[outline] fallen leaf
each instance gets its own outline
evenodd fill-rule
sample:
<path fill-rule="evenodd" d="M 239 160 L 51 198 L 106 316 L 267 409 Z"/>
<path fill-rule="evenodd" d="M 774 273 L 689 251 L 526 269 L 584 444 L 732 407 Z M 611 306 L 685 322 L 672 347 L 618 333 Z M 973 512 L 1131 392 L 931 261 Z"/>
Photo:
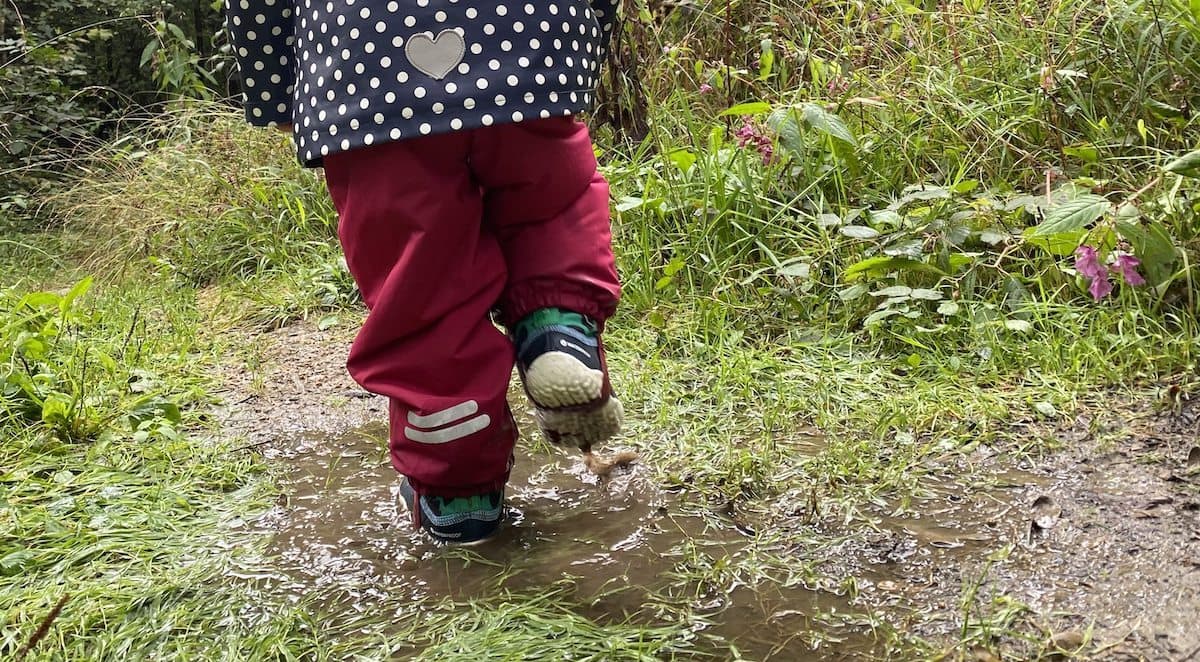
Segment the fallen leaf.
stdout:
<path fill-rule="evenodd" d="M 1048 648 L 1071 652 L 1079 649 L 1083 645 L 1085 638 L 1082 632 L 1074 630 L 1069 630 L 1052 635 L 1048 642 Z"/>
<path fill-rule="evenodd" d="M 584 464 L 589 471 L 599 477 L 606 477 L 616 469 L 626 467 L 639 460 L 639 455 L 634 451 L 620 451 L 608 456 L 599 456 L 589 450 L 584 452 Z"/>
<path fill-rule="evenodd" d="M 1050 497 L 1046 495 L 1040 495 L 1033 503 L 1031 509 L 1031 519 L 1036 529 L 1047 530 L 1053 527 L 1057 522 L 1062 513 L 1062 508 Z"/>
<path fill-rule="evenodd" d="M 963 547 L 965 544 L 959 541 L 939 540 L 930 541 L 930 545 L 937 548 L 946 549 L 953 549 Z"/>
<path fill-rule="evenodd" d="M 1000 657 L 986 648 L 980 646 L 976 646 L 971 649 L 971 658 L 972 662 L 1002 662 Z"/>

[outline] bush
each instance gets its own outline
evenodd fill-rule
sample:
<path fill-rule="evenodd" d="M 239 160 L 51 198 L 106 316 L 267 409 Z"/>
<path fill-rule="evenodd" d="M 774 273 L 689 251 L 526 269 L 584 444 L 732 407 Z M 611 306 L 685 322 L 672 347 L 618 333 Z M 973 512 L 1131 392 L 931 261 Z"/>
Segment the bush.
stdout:
<path fill-rule="evenodd" d="M 140 114 L 143 108 L 159 104 L 179 94 L 193 96 L 224 92 L 227 87 L 208 72 L 226 70 L 220 51 L 221 12 L 208 1 L 164 2 L 145 0 L 36 0 L 0 6 L 0 216 L 30 216 L 37 207 L 36 192 L 43 186 L 60 182 L 67 169 L 63 165 L 115 136 L 120 123 Z"/>

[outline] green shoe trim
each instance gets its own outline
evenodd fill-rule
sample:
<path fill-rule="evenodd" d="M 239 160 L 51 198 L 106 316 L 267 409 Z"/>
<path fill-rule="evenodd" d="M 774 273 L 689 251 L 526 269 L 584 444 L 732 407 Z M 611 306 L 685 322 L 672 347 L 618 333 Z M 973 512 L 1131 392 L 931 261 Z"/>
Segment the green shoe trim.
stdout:
<path fill-rule="evenodd" d="M 596 325 L 584 315 L 571 311 L 555 308 L 544 308 L 535 311 L 526 316 L 516 324 L 513 330 L 516 336 L 526 335 L 538 329 L 557 326 L 572 328 L 590 337 L 595 337 L 597 333 Z"/>

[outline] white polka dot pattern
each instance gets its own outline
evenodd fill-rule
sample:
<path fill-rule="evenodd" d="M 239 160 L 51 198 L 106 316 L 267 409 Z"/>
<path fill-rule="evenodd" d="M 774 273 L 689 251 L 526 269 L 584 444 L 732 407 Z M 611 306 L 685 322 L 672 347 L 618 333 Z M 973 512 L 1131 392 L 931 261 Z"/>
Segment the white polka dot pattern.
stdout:
<path fill-rule="evenodd" d="M 496 0 L 481 4 L 466 0 L 227 0 L 228 23 L 244 86 L 247 120 L 261 126 L 291 121 L 299 159 L 307 165 L 319 166 L 323 155 L 383 142 L 579 112 L 588 109 L 610 35 L 616 0 Z"/>

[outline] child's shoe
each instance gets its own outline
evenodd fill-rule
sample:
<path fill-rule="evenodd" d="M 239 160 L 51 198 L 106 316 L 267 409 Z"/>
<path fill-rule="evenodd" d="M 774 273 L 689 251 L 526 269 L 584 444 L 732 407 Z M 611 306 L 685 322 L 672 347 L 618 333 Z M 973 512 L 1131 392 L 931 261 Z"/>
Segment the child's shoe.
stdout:
<path fill-rule="evenodd" d="M 578 313 L 555 308 L 546 308 L 531 313 L 514 326 L 513 337 L 517 350 L 517 365 L 528 396 L 536 407 L 538 423 L 550 442 L 573 445 L 587 449 L 608 439 L 619 431 L 623 420 L 623 410 L 620 402 L 612 393 L 606 364 L 604 348 L 594 321 Z"/>
<path fill-rule="evenodd" d="M 471 544 L 484 541 L 496 533 L 503 518 L 504 497 L 503 490 L 468 497 L 448 498 L 424 495 L 417 496 L 407 479 L 402 479 L 399 491 L 412 517 L 414 524 L 423 528 L 434 538 L 443 542 L 459 544 Z"/>

